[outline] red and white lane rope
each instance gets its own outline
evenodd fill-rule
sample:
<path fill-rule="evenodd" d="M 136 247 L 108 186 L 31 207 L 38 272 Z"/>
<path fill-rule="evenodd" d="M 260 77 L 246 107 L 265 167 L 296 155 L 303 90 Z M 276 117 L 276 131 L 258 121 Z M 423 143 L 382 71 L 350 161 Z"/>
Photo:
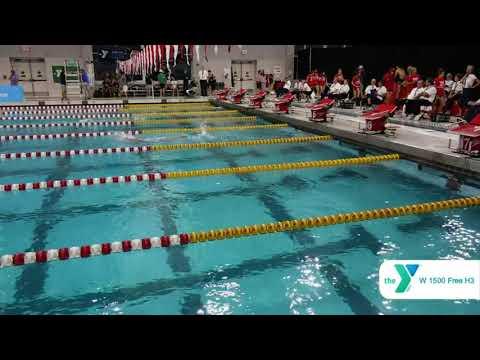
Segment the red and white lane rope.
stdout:
<path fill-rule="evenodd" d="M 0 117 L 0 120 L 5 121 L 15 121 L 36 120 L 44 120 L 67 119 L 105 119 L 105 118 L 109 119 L 126 118 L 130 117 L 130 114 L 122 113 L 114 114 L 108 113 L 110 114 L 96 114 L 88 115 L 84 114 L 72 115 L 53 115 L 19 116 L 4 116 Z"/>
<path fill-rule="evenodd" d="M 86 258 L 101 255 L 107 255 L 115 253 L 135 251 L 136 250 L 145 250 L 160 247 L 166 247 L 182 245 L 187 245 L 190 241 L 189 234 L 184 233 L 176 235 L 165 235 L 160 237 L 156 237 L 119 241 L 107 243 L 68 247 L 57 249 L 41 250 L 34 252 L 17 253 L 12 255 L 4 255 L 0 257 L 0 267 L 18 266 L 35 263 L 43 263 L 58 260 L 66 260 L 80 258 Z"/>
<path fill-rule="evenodd" d="M 75 122 L 53 123 L 29 124 L 16 124 L 0 125 L 0 129 L 8 129 L 39 128 L 62 127 L 89 127 L 102 126 L 106 127 L 125 126 L 130 126 L 134 125 L 134 121 L 126 120 L 124 121 L 115 121 L 93 122 Z"/>
<path fill-rule="evenodd" d="M 136 135 L 141 134 L 141 131 L 128 131 L 124 132 L 98 132 L 76 133 L 50 134 L 44 134 L 22 135 L 16 135 L 0 136 L 0 142 L 13 141 L 18 141 L 41 140 L 48 140 L 66 138 L 72 138 L 95 137 L 112 136 L 118 133 L 129 135 Z"/>
<path fill-rule="evenodd" d="M 124 176 L 116 176 L 93 178 L 72 179 L 66 180 L 53 180 L 29 183 L 9 184 L 0 184 L 0 192 L 35 190 L 51 188 L 77 187 L 82 186 L 100 185 L 112 183 L 124 183 L 148 181 L 152 182 L 167 178 L 165 173 L 145 173 L 143 174 L 136 174 Z"/>
<path fill-rule="evenodd" d="M 47 115 L 54 114 L 82 114 L 105 113 L 115 113 L 121 114 L 117 109 L 78 109 L 80 110 L 74 109 L 69 109 L 65 110 L 44 110 L 22 111 L 4 111 L 3 114 L 6 115 L 42 115 L 49 114 Z"/>
<path fill-rule="evenodd" d="M 111 154 L 114 153 L 134 153 L 152 151 L 152 146 L 144 146 L 140 147 L 127 147 L 107 148 L 85 149 L 70 150 L 54 151 L 32 152 L 10 153 L 0 153 L 0 159 L 9 159 L 32 158 L 61 157 L 69 157 L 83 155 Z"/>
<path fill-rule="evenodd" d="M 110 109 L 117 110 L 123 108 L 123 104 L 89 104 L 87 105 L 45 105 L 23 106 L 0 106 L 0 111 L 34 111 L 56 109 L 67 110 L 76 109 L 80 109 L 84 110 L 91 109 L 95 109 L 99 110 L 106 109 Z"/>

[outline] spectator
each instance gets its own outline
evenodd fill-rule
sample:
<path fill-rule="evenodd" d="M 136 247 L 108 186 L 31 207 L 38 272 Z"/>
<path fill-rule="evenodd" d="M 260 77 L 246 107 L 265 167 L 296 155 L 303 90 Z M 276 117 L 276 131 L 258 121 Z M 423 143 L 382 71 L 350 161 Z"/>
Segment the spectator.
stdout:
<path fill-rule="evenodd" d="M 383 81 L 379 80 L 377 86 L 377 101 L 378 99 L 379 103 L 383 103 L 385 100 L 387 96 L 387 90 L 385 86 L 384 85 Z"/>
<path fill-rule="evenodd" d="M 443 68 L 439 68 L 437 72 L 437 76 L 433 81 L 433 85 L 435 86 L 436 90 L 436 97 L 435 104 L 437 111 L 435 112 L 439 113 L 443 112 L 446 100 L 445 95 L 445 72 Z"/>
<path fill-rule="evenodd" d="M 257 73 L 256 80 L 256 86 L 258 90 L 261 90 L 263 87 L 263 83 L 266 81 L 263 78 L 261 70 L 260 69 Z"/>
<path fill-rule="evenodd" d="M 295 81 L 293 87 L 292 94 L 296 95 L 297 101 L 301 101 L 301 100 L 303 93 L 303 81 Z"/>
<path fill-rule="evenodd" d="M 165 96 L 165 88 L 167 80 L 166 75 L 163 69 L 160 69 L 160 70 L 157 76 L 157 81 L 159 82 L 160 92 L 160 96 L 163 97 Z"/>
<path fill-rule="evenodd" d="M 477 87 L 480 83 L 479 79 L 475 76 L 474 71 L 474 65 L 467 65 L 466 73 L 461 80 L 463 87 L 463 93 L 460 102 L 462 106 L 466 106 L 470 101 L 474 100 L 474 91 L 473 89 Z"/>
<path fill-rule="evenodd" d="M 15 70 L 12 69 L 11 72 L 9 79 L 10 81 L 10 85 L 13 86 L 17 86 L 18 84 L 18 77 L 15 71 Z"/>
<path fill-rule="evenodd" d="M 342 75 L 336 77 L 336 81 L 330 88 L 328 96 L 336 100 L 345 99 L 348 97 L 348 94 L 350 90 L 349 86 L 344 79 Z"/>
<path fill-rule="evenodd" d="M 196 93 L 196 88 L 197 86 L 195 82 L 193 81 L 191 81 L 187 87 L 185 89 L 185 95 L 188 96 L 194 96 Z"/>
<path fill-rule="evenodd" d="M 321 80 L 320 75 L 317 69 L 315 69 L 313 73 L 313 86 L 311 86 L 309 85 L 311 89 L 315 89 L 315 94 L 318 94 L 319 97 L 321 97 L 321 92 L 320 88 Z"/>
<path fill-rule="evenodd" d="M 213 94 L 216 89 L 216 80 L 215 76 L 211 70 L 208 70 L 208 83 L 210 90 L 211 94 Z"/>
<path fill-rule="evenodd" d="M 319 81 L 319 86 L 318 93 L 316 93 L 317 98 L 318 97 L 322 97 L 325 94 L 327 82 L 327 80 L 325 72 L 322 72 L 319 77 L 318 83 Z"/>
<path fill-rule="evenodd" d="M 421 78 L 419 74 L 418 75 L 417 70 L 414 66 L 410 66 L 406 69 L 408 74 L 405 80 L 406 80 L 406 85 L 405 83 L 406 89 L 406 93 L 410 95 L 411 92 L 415 87 L 417 83 Z"/>
<path fill-rule="evenodd" d="M 208 77 L 208 73 L 202 64 L 201 70 L 200 68 L 199 73 L 199 78 L 201 90 L 201 96 L 207 96 Z"/>
<path fill-rule="evenodd" d="M 178 91 L 178 84 L 176 79 L 172 74 L 169 81 L 170 88 L 172 89 L 172 96 L 179 96 Z"/>
<path fill-rule="evenodd" d="M 67 97 L 66 81 L 65 70 L 62 68 L 59 79 L 60 81 L 62 98 L 61 99 L 62 103 L 64 100 L 68 100 Z"/>
<path fill-rule="evenodd" d="M 448 98 L 449 95 L 455 82 L 453 81 L 453 77 L 452 73 L 448 73 L 446 76 L 445 85 L 445 96 Z"/>
<path fill-rule="evenodd" d="M 356 103 L 358 107 L 359 106 L 361 101 L 362 96 L 360 75 L 358 71 L 357 73 L 354 74 L 352 78 L 352 83 L 353 99 Z"/>
<path fill-rule="evenodd" d="M 416 120 L 420 120 L 422 116 L 421 111 L 421 106 L 430 106 L 432 105 L 436 95 L 436 90 L 434 86 L 433 87 L 432 82 L 429 78 L 424 85 L 423 80 L 417 80 L 417 87 L 413 89 L 410 93 L 407 98 L 405 109 L 406 114 L 409 115 Z"/>
<path fill-rule="evenodd" d="M 89 80 L 88 75 L 85 70 L 86 69 L 81 69 L 81 79 L 80 77 L 81 83 L 81 91 L 85 100 L 86 100 L 90 97 L 88 95 L 89 89 Z"/>
<path fill-rule="evenodd" d="M 394 67 L 390 67 L 388 71 L 383 75 L 383 84 L 384 84 L 387 91 L 386 100 L 387 103 L 391 103 L 391 100 L 394 95 L 396 86 L 395 81 L 395 69 Z"/>
<path fill-rule="evenodd" d="M 396 100 L 401 100 L 407 97 L 409 93 L 407 92 L 405 78 L 406 80 L 406 74 L 405 70 L 401 67 L 400 66 L 396 66 L 395 71 L 395 79 L 396 87 L 394 96 Z"/>
<path fill-rule="evenodd" d="M 119 84 L 119 88 L 120 94 L 123 98 L 123 96 L 127 97 L 128 93 L 128 89 L 127 80 L 126 76 L 124 72 L 122 72 L 120 73 Z"/>
<path fill-rule="evenodd" d="M 314 76 L 314 72 L 312 72 L 308 74 L 306 78 L 306 83 L 311 87 L 309 88 L 315 89 L 316 84 L 316 80 Z"/>
<path fill-rule="evenodd" d="M 309 86 L 307 82 L 303 81 L 302 84 L 303 86 L 302 91 L 305 96 L 306 100 L 306 102 L 309 102 L 313 92 L 313 89 Z"/>
<path fill-rule="evenodd" d="M 287 80 L 284 84 L 283 87 L 280 87 L 277 92 L 277 97 L 279 97 L 283 95 L 288 93 L 290 91 L 291 87 L 291 82 L 288 78 Z"/>
<path fill-rule="evenodd" d="M 456 74 L 453 83 L 453 85 L 451 85 L 451 89 L 448 94 L 445 106 L 445 110 L 448 115 L 451 111 L 452 107 L 454 103 L 459 101 L 462 95 L 463 91 L 463 85 L 461 81 L 461 74 Z"/>
<path fill-rule="evenodd" d="M 343 78 L 343 72 L 341 68 L 339 68 L 333 79 L 332 84 L 335 84 L 341 76 L 342 80 Z"/>
<path fill-rule="evenodd" d="M 371 83 L 365 90 L 365 94 L 367 101 L 368 106 L 371 106 L 372 104 L 376 104 L 378 103 L 377 96 L 377 88 L 376 79 L 373 79 L 372 78 Z"/>

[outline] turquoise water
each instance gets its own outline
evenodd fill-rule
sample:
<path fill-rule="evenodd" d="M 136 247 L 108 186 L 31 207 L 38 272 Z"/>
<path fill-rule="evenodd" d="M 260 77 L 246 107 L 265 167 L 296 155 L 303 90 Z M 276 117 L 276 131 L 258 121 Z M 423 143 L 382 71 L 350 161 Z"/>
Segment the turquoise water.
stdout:
<path fill-rule="evenodd" d="M 431 214 L 340 225 L 304 231 L 225 240 L 167 249 L 163 248 L 75 260 L 0 269 L 0 312 L 8 314 L 480 314 L 480 303 L 476 301 L 395 301 L 383 299 L 378 290 L 378 267 L 384 259 L 479 259 L 480 227 L 478 220 L 480 208 L 450 210 Z M 418 170 L 416 163 L 402 160 L 365 166 L 313 169 L 180 179 L 151 183 L 133 183 L 0 194 L 0 254 L 108 242 L 313 216 L 378 207 L 385 207 L 480 194 L 477 188 L 465 186 L 458 192 L 446 190 L 446 174 L 430 169 Z M 281 162 L 333 159 L 365 155 L 365 151 L 334 141 L 317 143 L 269 145 L 206 150 L 174 151 L 58 158 L 1 160 L 0 184 L 132 174 L 156 171 L 185 170 Z M 194 134 L 143 135 L 128 139 L 119 135 L 109 137 L 0 143 L 0 152 L 64 150 L 155 144 L 237 140 L 310 135 L 292 128 Z M 233 122 L 215 122 L 208 126 L 231 126 Z M 31 133 L 48 133 L 55 129 L 34 129 Z M 83 128 L 69 130 L 81 132 L 90 131 Z M 167 126 L 193 126 L 185 124 Z"/>

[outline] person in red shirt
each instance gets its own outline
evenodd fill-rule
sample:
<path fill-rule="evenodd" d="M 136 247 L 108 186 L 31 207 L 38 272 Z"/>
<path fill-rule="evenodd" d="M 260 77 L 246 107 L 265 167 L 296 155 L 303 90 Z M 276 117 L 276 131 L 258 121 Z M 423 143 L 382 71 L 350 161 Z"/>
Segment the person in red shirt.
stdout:
<path fill-rule="evenodd" d="M 406 80 L 406 91 L 408 95 L 417 85 L 417 83 L 421 78 L 421 76 L 417 73 L 417 69 L 415 67 L 411 66 L 407 68 L 407 70 L 408 74 L 405 80 Z"/>
<path fill-rule="evenodd" d="M 324 93 L 325 95 L 326 83 L 327 85 L 327 80 L 325 72 L 323 72 L 319 75 L 318 79 L 319 89 L 319 94 L 320 98 Z"/>
<path fill-rule="evenodd" d="M 320 83 L 319 74 L 317 69 L 315 69 L 313 73 L 313 82 L 312 80 L 313 86 L 310 87 L 315 90 L 315 95 L 319 97 L 321 96 L 320 89 Z"/>
<path fill-rule="evenodd" d="M 307 75 L 306 80 L 306 81 L 310 88 L 314 89 L 315 85 L 314 75 L 313 72 L 311 72 Z"/>
<path fill-rule="evenodd" d="M 383 79 L 383 83 L 386 89 L 387 89 L 387 93 L 385 101 L 387 103 L 391 103 L 392 99 L 392 95 L 394 94 L 396 89 L 395 86 L 396 86 L 395 79 L 395 67 L 390 67 L 388 71 L 384 74 Z"/>
<path fill-rule="evenodd" d="M 360 102 L 362 97 L 362 92 L 360 76 L 359 72 L 357 71 L 353 76 L 351 81 L 353 94 L 353 100 L 356 102 L 357 106 L 360 106 Z"/>
<path fill-rule="evenodd" d="M 446 102 L 445 85 L 445 72 L 443 68 L 439 68 L 438 71 L 437 76 L 434 80 L 434 85 L 437 91 L 436 97 L 437 99 L 437 112 L 442 112 L 444 108 Z"/>

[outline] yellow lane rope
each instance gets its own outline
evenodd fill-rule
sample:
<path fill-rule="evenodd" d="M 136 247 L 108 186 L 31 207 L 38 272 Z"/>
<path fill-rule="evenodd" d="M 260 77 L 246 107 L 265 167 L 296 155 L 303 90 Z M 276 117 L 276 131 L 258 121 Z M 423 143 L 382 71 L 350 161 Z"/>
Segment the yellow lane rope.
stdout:
<path fill-rule="evenodd" d="M 329 160 L 309 161 L 284 163 L 257 165 L 235 167 L 219 168 L 183 171 L 164 172 L 164 176 L 166 179 L 171 178 L 179 178 L 203 176 L 225 175 L 246 173 L 287 170 L 311 168 L 317 168 L 341 166 L 370 164 L 382 161 L 399 160 L 399 154 L 388 154 L 390 155 L 371 156 Z"/>
<path fill-rule="evenodd" d="M 132 107 L 126 107 L 119 109 L 124 112 L 129 112 L 158 111 L 162 111 L 175 110 L 182 111 L 185 109 L 212 109 L 215 107 L 210 104 L 187 104 L 183 105 L 178 104 L 174 105 L 166 105 L 168 106 L 158 104 L 156 105 L 152 105 Z"/>
<path fill-rule="evenodd" d="M 222 228 L 207 231 L 173 234 L 119 241 L 107 243 L 67 247 L 56 249 L 40 250 L 22 253 L 0 255 L 0 268 L 37 263 L 37 264 L 59 260 L 63 261 L 89 258 L 100 254 L 104 256 L 121 252 L 131 254 L 136 251 L 147 250 L 161 247 L 184 246 L 201 242 L 268 234 L 278 232 L 295 231 L 325 226 L 386 218 L 428 213 L 450 209 L 480 206 L 480 197 L 469 197 L 449 200 L 408 205 L 390 208 L 382 208 L 330 215 L 304 218 L 268 223 Z"/>
<path fill-rule="evenodd" d="M 248 225 L 241 227 L 232 227 L 200 232 L 193 232 L 188 234 L 188 242 L 193 243 L 230 238 L 242 237 L 270 233 L 299 230 L 339 224 L 386 218 L 428 213 L 450 209 L 472 207 L 480 205 L 480 197 L 469 197 L 449 200 L 415 204 L 389 208 L 379 208 L 368 210 L 322 216 L 304 218 L 261 224 Z"/>
<path fill-rule="evenodd" d="M 170 124 L 201 121 L 210 122 L 215 122 L 238 121 L 256 121 L 256 116 L 241 116 L 235 117 L 229 116 L 231 117 L 215 118 L 208 119 L 200 117 L 195 118 L 177 119 L 169 119 L 165 120 L 159 119 L 137 120 L 132 120 L 135 125 L 139 125 L 162 124 Z"/>
<path fill-rule="evenodd" d="M 232 141 L 219 142 L 201 143 L 176 144 L 160 145 L 151 145 L 152 151 L 180 150 L 195 149 L 217 148 L 228 147 L 250 146 L 263 145 L 269 145 L 289 143 L 302 143 L 320 141 L 329 141 L 334 140 L 332 136 L 328 135 L 326 136 L 314 136 L 296 137 L 276 138 L 252 140 Z"/>
<path fill-rule="evenodd" d="M 262 129 L 284 128 L 288 127 L 288 124 L 273 124 L 271 125 L 261 125 L 239 126 L 213 127 L 197 128 L 176 128 L 154 129 L 149 129 L 141 130 L 141 134 L 154 134 L 171 133 L 192 132 L 215 131 L 234 131 Z"/>
<path fill-rule="evenodd" d="M 160 116 L 165 117 L 169 116 L 174 117 L 181 117 L 185 116 L 186 117 L 190 116 L 207 117 L 213 117 L 229 115 L 234 114 L 240 114 L 238 110 L 224 110 L 220 111 L 216 110 L 214 111 L 200 111 L 178 112 L 152 113 L 144 114 L 146 115 L 140 114 L 136 114 L 136 116 L 140 116 L 142 119 L 157 118 Z"/>

